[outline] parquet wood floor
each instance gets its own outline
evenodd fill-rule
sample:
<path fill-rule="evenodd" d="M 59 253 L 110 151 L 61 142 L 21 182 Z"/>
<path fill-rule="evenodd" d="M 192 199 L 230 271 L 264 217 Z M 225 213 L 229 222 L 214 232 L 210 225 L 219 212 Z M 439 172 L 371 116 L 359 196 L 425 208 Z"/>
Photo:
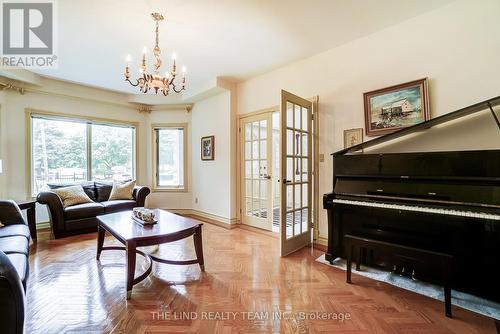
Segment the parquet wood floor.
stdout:
<path fill-rule="evenodd" d="M 278 239 L 267 234 L 239 228 L 229 230 L 206 223 L 203 231 L 206 272 L 201 274 L 198 265 L 184 266 L 154 264 L 153 275 L 134 287 L 132 299 L 126 302 L 125 285 L 125 253 L 120 251 L 103 251 L 100 262 L 95 261 L 96 233 L 50 241 L 47 232 L 40 233 L 38 244 L 32 245 L 31 272 L 28 287 L 27 333 L 59 334 L 66 333 L 253 333 L 279 332 L 294 333 L 496 333 L 496 324 L 493 320 L 453 306 L 454 319 L 447 319 L 442 312 L 444 303 L 356 275 L 354 285 L 345 284 L 345 272 L 316 262 L 321 251 L 307 248 L 285 258 L 279 258 Z M 195 255 L 192 238 L 179 242 L 160 246 L 158 252 L 167 259 L 185 259 Z M 337 319 L 321 320 L 303 319 L 301 312 L 315 312 L 333 318 L 343 315 L 351 317 L 342 321 Z M 112 237 L 106 237 L 106 243 L 116 243 Z M 227 318 L 210 320 L 209 316 Z M 137 275 L 143 262 L 139 260 Z"/>

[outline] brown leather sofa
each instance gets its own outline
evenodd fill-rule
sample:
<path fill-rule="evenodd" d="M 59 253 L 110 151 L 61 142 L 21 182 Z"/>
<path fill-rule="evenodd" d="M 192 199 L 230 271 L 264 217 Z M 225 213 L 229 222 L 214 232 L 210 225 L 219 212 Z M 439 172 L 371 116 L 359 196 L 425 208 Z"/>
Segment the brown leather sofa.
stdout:
<path fill-rule="evenodd" d="M 4 226 L 0 228 L 0 319 L 1 333 L 23 333 L 25 312 L 25 294 L 29 271 L 29 246 L 30 234 L 29 229 L 21 214 L 19 207 L 12 201 L 0 200 L 0 220 Z"/>
<path fill-rule="evenodd" d="M 97 221 L 96 216 L 120 211 L 129 210 L 135 207 L 140 207 L 144 206 L 145 200 L 150 191 L 149 187 L 136 186 L 133 190 L 133 200 L 116 200 L 108 201 L 113 184 L 109 182 L 91 181 L 80 183 L 87 194 L 94 202 L 71 206 L 64 208 L 60 197 L 55 193 L 51 191 L 42 192 L 38 194 L 37 201 L 48 206 L 51 227 L 54 238 L 58 238 L 85 233 L 93 232 L 97 230 Z M 74 184 L 48 184 L 51 189 L 74 185 Z"/>

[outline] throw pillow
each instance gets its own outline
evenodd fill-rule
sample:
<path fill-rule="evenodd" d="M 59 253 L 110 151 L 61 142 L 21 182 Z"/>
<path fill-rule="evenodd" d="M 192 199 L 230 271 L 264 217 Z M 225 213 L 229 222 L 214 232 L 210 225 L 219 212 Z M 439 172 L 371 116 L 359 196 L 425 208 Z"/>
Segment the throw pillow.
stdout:
<path fill-rule="evenodd" d="M 0 223 L 0 228 L 5 226 L 1 221 Z"/>
<path fill-rule="evenodd" d="M 109 200 L 131 200 L 133 199 L 132 192 L 133 194 L 133 189 L 135 186 L 136 182 L 134 179 L 133 181 L 122 183 L 114 182 L 113 185 L 110 196 L 109 195 Z"/>
<path fill-rule="evenodd" d="M 61 199 L 63 203 L 64 208 L 74 205 L 86 203 L 91 203 L 93 202 L 85 192 L 81 185 L 72 186 L 55 189 L 52 189 L 52 192 L 56 193 Z"/>

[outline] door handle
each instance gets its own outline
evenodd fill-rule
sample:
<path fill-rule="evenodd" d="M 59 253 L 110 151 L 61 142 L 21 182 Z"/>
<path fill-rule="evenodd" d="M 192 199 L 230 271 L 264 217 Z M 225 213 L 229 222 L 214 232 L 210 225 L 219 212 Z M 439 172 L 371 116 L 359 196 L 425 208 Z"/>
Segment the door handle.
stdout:
<path fill-rule="evenodd" d="M 292 183 L 292 181 L 291 180 L 283 179 L 283 183 L 286 184 Z"/>
<path fill-rule="evenodd" d="M 271 176 L 266 174 L 262 174 L 264 175 L 261 175 L 262 178 L 270 180 L 271 178 Z"/>

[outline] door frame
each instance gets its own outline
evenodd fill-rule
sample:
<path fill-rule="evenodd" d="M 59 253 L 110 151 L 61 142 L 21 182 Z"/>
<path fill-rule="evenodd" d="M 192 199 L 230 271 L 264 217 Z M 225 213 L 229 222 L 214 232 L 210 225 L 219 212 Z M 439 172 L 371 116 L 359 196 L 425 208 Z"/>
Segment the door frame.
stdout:
<path fill-rule="evenodd" d="M 313 122 L 313 136 L 314 140 L 313 151 L 313 171 L 312 169 L 314 187 L 313 194 L 313 205 L 314 209 L 312 217 L 314 226 L 313 232 L 314 240 L 319 239 L 319 210 L 320 206 L 319 199 L 319 179 L 320 175 L 319 168 L 319 138 L 320 132 L 319 121 L 320 117 L 319 98 L 319 94 L 306 99 L 313 103 L 313 113 L 314 117 Z M 236 197 L 237 224 L 242 224 L 242 207 L 241 203 L 243 197 L 241 184 L 242 180 L 241 167 L 243 162 L 242 155 L 244 153 L 241 149 L 242 134 L 240 126 L 240 120 L 243 118 L 270 112 L 276 112 L 280 113 L 280 105 L 274 105 L 274 106 L 236 115 L 237 141 L 236 153 L 237 161 L 236 175 L 237 179 L 236 186 Z"/>

